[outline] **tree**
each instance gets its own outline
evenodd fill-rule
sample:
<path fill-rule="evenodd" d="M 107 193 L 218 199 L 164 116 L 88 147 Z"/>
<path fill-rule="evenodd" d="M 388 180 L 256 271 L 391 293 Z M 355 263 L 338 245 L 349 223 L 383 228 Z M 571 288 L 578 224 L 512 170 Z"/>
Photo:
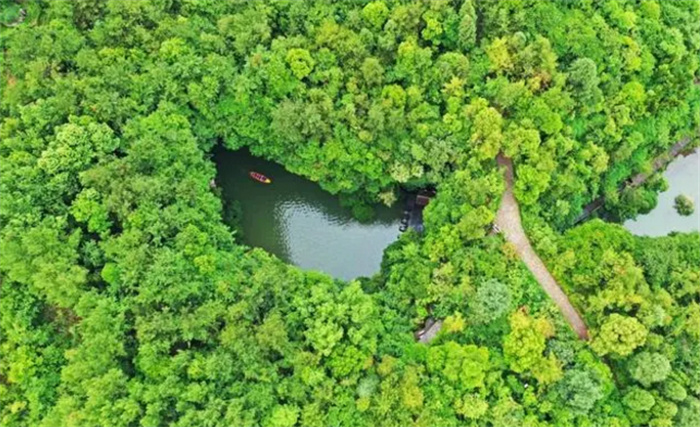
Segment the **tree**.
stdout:
<path fill-rule="evenodd" d="M 274 427 L 292 427 L 297 424 L 297 421 L 299 417 L 299 408 L 293 405 L 277 405 L 273 410 L 268 419 L 267 424 Z"/>
<path fill-rule="evenodd" d="M 683 386 L 677 381 L 670 380 L 663 383 L 663 392 L 664 396 L 672 400 L 677 402 L 681 402 L 685 400 L 687 396 L 687 392 Z"/>
<path fill-rule="evenodd" d="M 599 79 L 596 64 L 591 58 L 579 58 L 572 63 L 569 69 L 568 81 L 577 96 L 577 100 L 581 106 L 585 111 L 595 111 L 596 106 L 602 99 L 602 93 L 598 87 L 599 83 Z"/>
<path fill-rule="evenodd" d="M 289 343 L 288 335 L 284 321 L 280 313 L 276 312 L 267 316 L 262 324 L 258 329 L 256 333 L 256 338 L 261 348 L 266 349 L 274 350 L 282 354 L 286 349 Z"/>
<path fill-rule="evenodd" d="M 315 63 L 309 51 L 305 49 L 297 48 L 288 50 L 286 57 L 286 60 L 291 69 L 293 74 L 299 79 L 302 79 L 310 74 L 314 67 Z"/>
<path fill-rule="evenodd" d="M 464 390 L 472 390 L 483 386 L 486 373 L 490 367 L 488 349 L 471 345 L 462 346 L 451 341 L 441 346 L 431 347 L 428 353 L 427 365 L 430 372 L 439 373 L 450 382 L 457 385 Z"/>
<path fill-rule="evenodd" d="M 472 0 L 467 0 L 462 5 L 459 11 L 461 18 L 459 24 L 458 46 L 464 51 L 469 51 L 476 45 L 476 12 Z"/>
<path fill-rule="evenodd" d="M 576 369 L 566 371 L 563 378 L 557 385 L 556 392 L 559 397 L 559 401 L 571 408 L 575 413 L 585 414 L 589 412 L 594 406 L 604 395 L 600 385 L 594 378 L 589 371 Z"/>
<path fill-rule="evenodd" d="M 606 196 L 606 210 L 622 221 L 653 203 L 663 186 L 660 180 L 619 196 L 616 190 L 697 127 L 700 107 L 697 87 L 700 10 L 694 1 L 529 2 L 468 0 L 327 2 L 273 1 L 0 1 L 0 182 L 0 426 L 38 425 L 305 425 L 601 425 L 698 426 L 700 375 L 698 368 L 700 252 L 696 232 L 651 239 L 632 235 L 619 225 L 593 220 L 576 227 L 572 223 L 588 202 Z M 387 249 L 378 275 L 348 282 L 286 264 L 259 248 L 248 248 L 223 220 L 223 206 L 234 204 L 209 185 L 216 173 L 232 166 L 218 154 L 243 147 L 347 199 L 355 212 L 367 212 L 374 201 L 392 202 L 397 189 L 437 188 L 437 195 L 424 210 L 425 230 L 405 233 Z M 508 245 L 489 232 L 505 186 L 494 158 L 499 152 L 514 158 L 517 173 L 516 192 L 531 240 L 592 331 L 592 343 L 580 342 L 562 326 L 563 319 Z M 416 343 L 414 333 L 427 318 L 443 319 L 443 332 L 431 344 Z"/>
<path fill-rule="evenodd" d="M 678 214 L 683 216 L 687 216 L 691 215 L 694 211 L 694 204 L 692 199 L 686 195 L 682 194 L 677 196 L 674 200 L 674 207 L 678 213 Z"/>
<path fill-rule="evenodd" d="M 632 377 L 645 387 L 649 387 L 651 384 L 664 381 L 671 371 L 671 366 L 669 360 L 663 355 L 659 353 L 654 353 L 643 351 L 635 356 L 631 361 L 629 370 Z"/>
<path fill-rule="evenodd" d="M 472 101 L 465 109 L 465 113 L 472 123 L 471 142 L 475 144 L 478 155 L 481 159 L 494 158 L 501 148 L 502 138 L 501 130 L 503 125 L 502 115 L 494 108 L 488 106 L 488 102 L 484 99 L 479 98 Z"/>
<path fill-rule="evenodd" d="M 650 410 L 654 406 L 655 402 L 653 395 L 649 392 L 643 389 L 636 387 L 634 387 L 624 395 L 623 402 L 627 407 L 635 411 L 642 412 Z"/>
<path fill-rule="evenodd" d="M 546 346 L 547 332 L 551 327 L 545 319 L 540 319 L 534 320 L 522 311 L 517 311 L 510 316 L 510 321 L 511 331 L 504 337 L 503 346 L 504 355 L 511 369 L 516 372 L 525 372 L 533 368 L 541 359 Z"/>
<path fill-rule="evenodd" d="M 389 9 L 383 1 L 374 1 L 367 4 L 362 10 L 362 14 L 363 18 L 369 22 L 372 27 L 376 29 L 380 29 L 383 25 L 387 18 L 389 14 Z"/>
<path fill-rule="evenodd" d="M 626 356 L 630 354 L 638 347 L 644 344 L 648 333 L 647 329 L 635 318 L 612 313 L 601 327 L 600 330 L 593 339 L 592 347 L 599 355 L 603 356 L 609 354 L 617 356 Z"/>
<path fill-rule="evenodd" d="M 681 406 L 678 413 L 677 420 L 679 426 L 684 427 L 690 427 L 696 425 L 700 419 L 700 401 L 696 398 L 689 398 L 687 403 Z"/>
<path fill-rule="evenodd" d="M 486 51 L 490 64 L 490 69 L 497 72 L 510 71 L 514 66 L 514 61 L 510 52 L 509 51 L 509 44 L 507 39 L 501 37 L 493 40 L 486 49 Z"/>
<path fill-rule="evenodd" d="M 71 207 L 71 212 L 77 221 L 87 223 L 87 229 L 89 232 L 104 233 L 113 225 L 109 219 L 109 213 L 104 205 L 99 201 L 99 194 L 96 190 L 91 188 L 82 191 L 75 199 Z"/>
<path fill-rule="evenodd" d="M 456 412 L 468 419 L 476 420 L 484 416 L 488 410 L 489 406 L 487 401 L 475 394 L 468 394 L 456 402 Z"/>
<path fill-rule="evenodd" d="M 492 322 L 502 316 L 510 306 L 511 298 L 510 290 L 507 285 L 495 279 L 491 279 L 482 283 L 477 289 L 476 295 L 469 302 L 471 318 L 474 322 L 484 324 Z"/>

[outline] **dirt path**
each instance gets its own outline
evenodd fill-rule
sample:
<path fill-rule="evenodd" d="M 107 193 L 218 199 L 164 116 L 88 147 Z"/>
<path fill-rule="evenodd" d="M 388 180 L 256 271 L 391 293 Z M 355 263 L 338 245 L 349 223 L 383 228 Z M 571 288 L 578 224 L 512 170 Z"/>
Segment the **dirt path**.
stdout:
<path fill-rule="evenodd" d="M 521 223 L 521 218 L 518 204 L 513 195 L 513 168 L 512 161 L 499 153 L 498 164 L 505 167 L 506 188 L 497 215 L 495 222 L 500 228 L 506 239 L 514 245 L 519 256 L 546 292 L 554 301 L 568 322 L 581 339 L 588 339 L 588 334 L 586 326 L 579 314 L 570 302 L 561 288 L 532 247 Z"/>

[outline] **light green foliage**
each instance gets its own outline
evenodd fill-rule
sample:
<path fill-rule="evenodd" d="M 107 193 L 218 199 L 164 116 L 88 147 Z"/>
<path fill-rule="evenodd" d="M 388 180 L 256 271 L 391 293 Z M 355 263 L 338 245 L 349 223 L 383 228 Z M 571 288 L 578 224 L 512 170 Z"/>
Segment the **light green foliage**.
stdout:
<path fill-rule="evenodd" d="M 509 308 L 511 301 L 511 295 L 508 286 L 497 280 L 491 279 L 480 284 L 474 297 L 470 302 L 470 319 L 476 323 L 489 323 L 501 317 Z"/>
<path fill-rule="evenodd" d="M 256 332 L 256 339 L 262 349 L 270 350 L 274 350 L 278 352 L 283 353 L 288 344 L 288 336 L 284 322 L 284 320 L 279 313 L 271 313 L 263 322 Z"/>
<path fill-rule="evenodd" d="M 630 362 L 630 373 L 632 377 L 645 387 L 649 387 L 651 384 L 664 381 L 671 371 L 671 366 L 668 359 L 664 355 L 657 353 L 652 353 L 644 351 L 636 355 Z"/>
<path fill-rule="evenodd" d="M 664 396 L 674 401 L 681 402 L 685 400 L 687 396 L 687 392 L 683 386 L 679 383 L 675 381 L 668 381 L 664 383 L 663 392 Z"/>
<path fill-rule="evenodd" d="M 23 1 L 0 0 L 0 37 L 0 314 L 0 426 L 210 426 L 529 425 L 694 426 L 700 424 L 700 369 L 698 365 L 700 256 L 697 232 L 658 238 L 633 237 L 619 226 L 596 221 L 570 228 L 585 204 L 604 194 L 610 217 L 624 219 L 649 206 L 664 184 L 659 179 L 618 197 L 617 188 L 698 126 L 700 93 L 692 81 L 698 77 L 700 10 L 694 1 L 400 1 Z M 358 213 L 375 201 L 394 202 L 402 189 L 437 188 L 437 195 L 425 209 L 424 233 L 406 232 L 387 249 L 378 275 L 347 283 L 281 263 L 262 250 L 244 247 L 223 219 L 222 199 L 208 184 L 217 172 L 210 157 L 216 144 L 235 150 L 244 146 L 346 198 Z M 505 185 L 494 158 L 501 153 L 513 158 L 516 196 L 535 247 L 589 326 L 592 342 L 577 342 L 553 304 L 502 237 L 489 234 Z M 430 317 L 443 320 L 443 329 L 430 344 L 417 343 L 413 334 Z M 16 21 L 21 7 L 28 13 L 23 22 Z"/>
<path fill-rule="evenodd" d="M 648 332 L 647 330 L 636 318 L 623 316 L 613 313 L 609 317 L 607 321 L 602 324 L 599 332 L 593 340 L 592 347 L 598 354 L 603 355 L 611 354 L 614 356 L 626 356 L 632 353 L 634 350 L 645 342 Z"/>
<path fill-rule="evenodd" d="M 674 207 L 679 214 L 683 216 L 687 216 L 691 215 L 694 211 L 694 204 L 692 199 L 686 195 L 682 194 L 677 196 L 674 200 Z"/>
<path fill-rule="evenodd" d="M 520 425 L 524 420 L 524 411 L 521 405 L 509 397 L 501 397 L 490 409 L 490 416 L 491 422 L 495 425 Z"/>
<path fill-rule="evenodd" d="M 495 38 L 486 49 L 486 52 L 491 65 L 490 66 L 493 71 L 509 71 L 514 67 L 512 55 L 509 51 L 508 42 L 505 38 Z"/>
<path fill-rule="evenodd" d="M 299 408 L 294 406 L 286 405 L 281 405 L 274 408 L 266 424 L 275 427 L 292 427 L 296 424 L 299 417 Z"/>
<path fill-rule="evenodd" d="M 655 402 L 653 395 L 649 392 L 640 388 L 637 387 L 633 388 L 624 395 L 623 402 L 626 406 L 635 411 L 641 412 L 650 410 L 654 406 Z"/>
<path fill-rule="evenodd" d="M 521 311 L 517 311 L 511 315 L 510 320 L 511 331 L 504 339 L 503 345 L 504 355 L 511 370 L 520 373 L 531 373 L 539 382 L 549 383 L 557 381 L 562 374 L 560 365 L 553 354 L 546 357 L 543 353 L 546 345 L 546 339 L 554 333 L 551 323 L 543 318 L 533 319 Z"/>
<path fill-rule="evenodd" d="M 697 424 L 700 420 L 700 400 L 696 398 L 690 398 L 687 403 L 687 404 L 680 407 L 677 418 L 678 426 L 685 427 L 690 427 Z"/>
<path fill-rule="evenodd" d="M 295 76 L 299 79 L 301 79 L 309 75 L 314 68 L 315 62 L 311 56 L 310 52 L 305 49 L 295 48 L 289 50 L 286 56 L 286 60 Z"/>
<path fill-rule="evenodd" d="M 478 419 L 485 415 L 489 407 L 488 403 L 484 400 L 476 395 L 472 394 L 468 394 L 458 401 L 456 405 L 456 412 L 468 419 Z"/>
<path fill-rule="evenodd" d="M 389 10 L 386 4 L 382 1 L 373 1 L 364 6 L 362 10 L 362 14 L 363 18 L 367 20 L 375 29 L 381 28 L 387 18 L 389 14 Z"/>
<path fill-rule="evenodd" d="M 493 158 L 501 150 L 502 136 L 501 130 L 503 121 L 499 112 L 495 109 L 488 106 L 488 102 L 483 99 L 476 99 L 469 105 L 465 109 L 466 116 L 472 123 L 471 141 L 477 148 L 479 155 L 482 159 Z"/>
<path fill-rule="evenodd" d="M 77 221 L 87 223 L 87 231 L 100 233 L 104 232 L 112 225 L 108 218 L 108 213 L 104 206 L 99 199 L 99 195 L 96 190 L 89 188 L 81 192 L 74 201 L 71 207 L 71 212 Z"/>
<path fill-rule="evenodd" d="M 489 354 L 488 349 L 473 345 L 461 346 L 453 342 L 449 342 L 443 346 L 434 347 L 429 350 L 428 357 L 428 369 L 432 372 L 439 373 L 451 383 L 456 384 L 461 388 L 467 390 L 472 390 L 476 388 L 483 387 L 486 373 L 489 368 Z"/>

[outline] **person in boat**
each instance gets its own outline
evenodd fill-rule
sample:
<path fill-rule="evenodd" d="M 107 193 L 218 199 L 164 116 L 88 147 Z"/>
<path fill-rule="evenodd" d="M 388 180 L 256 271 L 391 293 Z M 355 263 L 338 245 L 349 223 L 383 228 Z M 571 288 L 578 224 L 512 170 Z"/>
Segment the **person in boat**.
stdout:
<path fill-rule="evenodd" d="M 269 184 L 272 182 L 271 179 L 264 175 L 260 173 L 254 171 L 250 171 L 249 174 L 251 178 L 257 181 L 265 184 Z"/>

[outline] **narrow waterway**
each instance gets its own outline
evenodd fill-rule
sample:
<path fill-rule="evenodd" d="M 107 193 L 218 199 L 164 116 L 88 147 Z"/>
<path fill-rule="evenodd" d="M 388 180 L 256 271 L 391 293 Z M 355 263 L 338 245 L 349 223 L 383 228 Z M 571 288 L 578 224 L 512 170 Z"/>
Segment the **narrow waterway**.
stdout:
<path fill-rule="evenodd" d="M 375 216 L 373 220 L 361 223 L 352 216 L 350 210 L 341 206 L 338 197 L 324 191 L 315 183 L 288 172 L 280 165 L 253 156 L 246 150 L 232 151 L 218 148 L 214 153 L 214 159 L 218 170 L 217 185 L 221 187 L 223 197 L 228 201 L 236 200 L 240 203 L 241 215 L 238 225 L 243 233 L 243 243 L 250 246 L 261 247 L 285 261 L 305 269 L 323 271 L 337 278 L 347 280 L 362 276 L 370 276 L 379 271 L 384 249 L 398 237 L 401 213 L 401 207 L 375 206 Z M 272 184 L 263 184 L 252 179 L 249 175 L 250 170 L 264 174 L 272 180 Z"/>
<path fill-rule="evenodd" d="M 697 149 L 691 154 L 686 156 L 680 156 L 669 164 L 664 175 L 669 184 L 669 188 L 658 196 L 657 206 L 647 214 L 639 216 L 635 219 L 626 221 L 623 225 L 634 234 L 649 236 L 662 236 L 674 231 L 686 232 L 699 230 L 700 224 L 700 155 Z M 674 207 L 674 199 L 680 194 L 684 194 L 693 199 L 695 206 L 694 214 L 688 216 L 682 216 L 677 213 Z"/>

